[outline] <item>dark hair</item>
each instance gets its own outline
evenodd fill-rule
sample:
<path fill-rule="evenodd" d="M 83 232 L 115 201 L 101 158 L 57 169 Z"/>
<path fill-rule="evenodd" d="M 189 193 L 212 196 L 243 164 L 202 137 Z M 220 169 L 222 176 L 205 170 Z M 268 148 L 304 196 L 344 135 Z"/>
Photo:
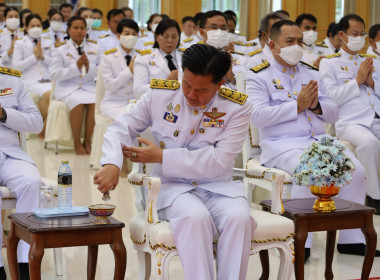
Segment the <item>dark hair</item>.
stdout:
<path fill-rule="evenodd" d="M 167 20 L 162 20 L 158 25 L 155 32 L 155 42 L 153 46 L 153 48 L 159 48 L 159 46 L 156 37 L 159 35 L 163 35 L 167 29 L 172 28 L 170 27 L 175 27 L 177 30 L 179 38 L 177 48 L 179 47 L 180 41 L 180 37 L 181 31 L 177 21 L 176 21 L 172 19 L 165 19 Z"/>
<path fill-rule="evenodd" d="M 0 7 L 7 7 L 5 3 L 0 3 Z"/>
<path fill-rule="evenodd" d="M 201 18 L 200 19 L 199 26 L 200 28 L 204 28 L 206 24 L 207 20 L 207 19 L 211 18 L 215 16 L 221 16 L 226 20 L 226 24 L 227 22 L 226 16 L 221 12 L 216 10 L 212 10 L 203 14 Z"/>
<path fill-rule="evenodd" d="M 281 20 L 283 21 L 279 21 L 273 24 L 270 33 L 270 38 L 275 41 L 278 37 L 280 34 L 281 36 L 281 30 L 282 26 L 296 26 L 298 25 L 294 22 L 289 20 Z"/>
<path fill-rule="evenodd" d="M 9 12 L 12 11 L 16 11 L 19 15 L 20 18 L 20 13 L 16 7 L 7 7 L 4 12 L 4 17 L 6 17 Z"/>
<path fill-rule="evenodd" d="M 359 16 L 355 14 L 350 14 L 341 18 L 341 20 L 339 22 L 340 31 L 346 32 L 348 30 L 349 26 L 349 21 L 352 20 L 357 21 L 363 23 L 363 24 L 365 28 L 365 23 L 363 19 Z"/>
<path fill-rule="evenodd" d="M 190 21 L 194 22 L 194 18 L 190 16 L 186 16 L 182 18 L 182 24 L 185 24 L 185 22 Z"/>
<path fill-rule="evenodd" d="M 59 10 L 62 11 L 63 8 L 71 8 L 71 10 L 73 10 L 73 6 L 71 4 L 67 3 L 64 3 L 59 6 Z"/>
<path fill-rule="evenodd" d="M 112 19 L 110 18 L 116 16 L 120 14 L 123 15 L 124 18 L 124 12 L 120 9 L 111 9 L 107 14 L 107 21 L 109 21 Z"/>
<path fill-rule="evenodd" d="M 26 27 L 28 27 L 30 23 L 31 20 L 35 18 L 39 20 L 41 23 L 42 25 L 42 20 L 40 16 L 37 14 L 30 14 L 26 17 L 25 26 Z"/>
<path fill-rule="evenodd" d="M 234 11 L 230 10 L 227 10 L 223 12 L 225 13 L 223 14 L 233 16 L 235 19 L 236 21 L 237 15 Z"/>
<path fill-rule="evenodd" d="M 372 26 L 371 26 L 369 30 L 369 39 L 375 40 L 376 37 L 378 33 L 379 30 L 380 32 L 380 24 L 376 24 Z"/>
<path fill-rule="evenodd" d="M 94 13 L 99 13 L 103 18 L 103 12 L 99 9 L 96 8 L 92 9 L 93 14 Z"/>
<path fill-rule="evenodd" d="M 334 37 L 335 36 L 338 34 L 339 30 L 339 25 L 334 22 L 331 22 L 327 30 L 327 36 L 329 39 L 330 35 Z"/>
<path fill-rule="evenodd" d="M 204 14 L 203 12 L 198 12 L 194 17 L 194 23 L 197 27 L 199 26 L 199 22 L 201 18 Z"/>
<path fill-rule="evenodd" d="M 32 14 L 32 11 L 29 9 L 22 9 L 19 14 L 20 18 L 20 27 L 23 28 L 24 26 L 22 21 L 24 14 L 28 13 Z"/>
<path fill-rule="evenodd" d="M 74 21 L 79 20 L 83 21 L 86 27 L 87 27 L 87 25 L 86 20 L 82 17 L 78 16 L 75 16 L 71 17 L 68 21 L 67 25 L 67 29 L 69 29 Z"/>
<path fill-rule="evenodd" d="M 295 23 L 300 27 L 302 24 L 303 20 L 309 20 L 317 24 L 317 20 L 315 16 L 311 14 L 309 14 L 303 13 L 305 14 L 301 14 L 296 18 Z"/>
<path fill-rule="evenodd" d="M 149 18 L 147 22 L 147 29 L 150 31 L 152 31 L 150 27 L 149 28 L 149 24 L 151 24 L 153 22 L 154 18 L 160 16 L 161 18 L 163 17 L 159 14 L 155 13 L 156 14 L 152 14 Z"/>
<path fill-rule="evenodd" d="M 283 20 L 283 17 L 279 14 L 275 12 L 273 12 L 268 14 L 263 18 L 261 19 L 260 24 L 260 34 L 262 34 L 262 32 L 266 32 L 269 36 L 268 32 L 269 26 L 269 21 L 275 19 Z"/>
<path fill-rule="evenodd" d="M 161 14 L 161 16 L 163 20 L 170 19 L 170 17 L 166 14 Z"/>
<path fill-rule="evenodd" d="M 51 19 L 54 15 L 59 14 L 61 17 L 63 22 L 64 18 L 64 17 L 62 13 L 57 10 L 55 10 L 53 11 L 49 14 L 49 20 L 51 20 Z"/>
<path fill-rule="evenodd" d="M 286 10 L 280 9 L 282 10 L 277 10 L 276 13 L 285 14 L 289 17 L 290 15 Z"/>
<path fill-rule="evenodd" d="M 139 30 L 139 27 L 137 23 L 133 20 L 128 18 L 125 18 L 119 22 L 117 26 L 116 32 L 120 34 L 121 34 L 125 26 L 126 27 L 131 28 L 135 30 L 138 34 Z"/>
<path fill-rule="evenodd" d="M 132 9 L 129 7 L 124 7 L 120 9 L 124 12 L 128 11 L 132 11 L 133 13 L 133 9 Z"/>
<path fill-rule="evenodd" d="M 50 8 L 47 13 L 47 17 L 49 18 L 52 13 L 55 12 L 60 12 L 58 10 L 54 8 Z"/>
<path fill-rule="evenodd" d="M 182 67 L 183 71 L 187 69 L 194 74 L 204 76 L 212 75 L 212 81 L 215 85 L 220 82 L 229 70 L 231 66 L 231 58 L 229 54 L 225 51 L 216 49 L 216 48 L 210 45 L 204 44 L 194 44 L 185 51 L 182 56 Z"/>
<path fill-rule="evenodd" d="M 81 14 L 85 11 L 91 11 L 92 13 L 92 9 L 91 9 L 87 7 L 82 7 L 77 10 L 77 15 L 80 16 L 81 16 Z"/>
<path fill-rule="evenodd" d="M 225 14 L 226 20 L 227 18 L 227 24 L 229 20 L 230 21 L 233 21 L 235 26 L 236 26 L 236 18 L 233 16 L 229 14 Z"/>

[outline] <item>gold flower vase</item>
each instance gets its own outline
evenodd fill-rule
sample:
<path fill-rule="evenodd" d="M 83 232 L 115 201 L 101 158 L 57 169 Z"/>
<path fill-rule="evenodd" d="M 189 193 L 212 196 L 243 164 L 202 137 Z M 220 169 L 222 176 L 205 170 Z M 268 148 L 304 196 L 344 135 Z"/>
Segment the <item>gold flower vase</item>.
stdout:
<path fill-rule="evenodd" d="M 338 187 L 333 184 L 329 185 L 320 187 L 316 186 L 310 186 L 311 192 L 314 195 L 318 197 L 315 201 L 313 208 L 314 212 L 332 212 L 336 210 L 336 208 L 334 200 L 332 200 L 332 197 L 338 194 L 340 189 L 340 187 Z"/>

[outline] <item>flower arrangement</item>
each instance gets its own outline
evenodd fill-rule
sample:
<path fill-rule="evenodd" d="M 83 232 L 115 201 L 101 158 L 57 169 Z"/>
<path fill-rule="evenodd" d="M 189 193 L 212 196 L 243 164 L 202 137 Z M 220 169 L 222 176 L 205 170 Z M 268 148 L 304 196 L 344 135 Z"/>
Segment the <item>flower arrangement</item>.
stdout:
<path fill-rule="evenodd" d="M 337 141 L 336 138 L 326 134 L 325 134 L 320 137 L 319 141 L 313 143 L 309 147 L 305 149 L 300 158 L 300 162 L 296 167 L 293 172 L 295 183 L 299 185 L 323 187 L 333 184 L 337 187 L 341 187 L 352 180 L 351 175 L 355 168 L 353 161 L 344 152 L 345 146 Z"/>

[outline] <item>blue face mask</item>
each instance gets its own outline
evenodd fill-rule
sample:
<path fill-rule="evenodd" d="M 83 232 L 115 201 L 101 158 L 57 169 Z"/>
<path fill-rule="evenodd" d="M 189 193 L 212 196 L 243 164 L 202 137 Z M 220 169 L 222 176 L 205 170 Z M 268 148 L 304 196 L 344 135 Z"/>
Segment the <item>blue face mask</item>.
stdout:
<path fill-rule="evenodd" d="M 102 22 L 102 20 L 98 19 L 94 19 L 92 25 L 92 27 L 99 28 L 101 26 Z"/>

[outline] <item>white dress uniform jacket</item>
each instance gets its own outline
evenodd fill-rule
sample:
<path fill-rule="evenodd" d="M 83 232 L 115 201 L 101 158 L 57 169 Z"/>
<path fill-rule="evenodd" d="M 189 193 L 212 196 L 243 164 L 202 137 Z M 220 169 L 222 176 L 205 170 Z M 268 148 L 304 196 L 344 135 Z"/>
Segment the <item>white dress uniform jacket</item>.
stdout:
<path fill-rule="evenodd" d="M 12 54 L 9 58 L 8 53 L 9 48 L 10 50 L 12 40 L 11 37 L 12 34 L 18 37 L 18 39 L 22 38 L 24 35 L 24 31 L 19 28 L 15 30 L 16 31 L 12 33 L 8 28 L 4 28 L 3 30 L 0 30 L 0 46 L 1 60 L 2 66 L 12 68 L 12 62 L 13 56 Z"/>
<path fill-rule="evenodd" d="M 198 42 L 198 38 L 194 35 L 190 36 L 185 35 L 185 34 L 183 31 L 180 36 L 181 41 L 180 44 L 181 48 L 188 48 L 192 45 L 197 43 Z M 153 39 L 154 41 L 154 38 Z"/>
<path fill-rule="evenodd" d="M 106 51 L 110 49 L 115 48 L 119 45 L 120 42 L 116 34 L 112 33 L 112 32 L 110 29 L 107 33 L 107 34 L 100 36 L 98 40 L 99 46 L 99 50 L 103 55 L 104 51 Z"/>
<path fill-rule="evenodd" d="M 162 52 L 159 48 L 155 48 L 150 51 L 141 52 L 136 58 L 134 62 L 134 74 L 133 91 L 136 99 L 140 98 L 142 94 L 146 93 L 149 89 L 150 85 L 150 80 L 153 78 L 163 79 L 167 79 L 167 78 L 171 71 L 169 70 L 167 59 L 163 56 Z M 175 62 L 177 69 L 179 72 L 178 76 L 180 81 L 182 76 L 181 57 L 181 53 L 179 50 L 175 50 L 171 55 L 175 58 Z"/>
<path fill-rule="evenodd" d="M 263 49 L 258 49 L 258 50 L 247 53 L 246 64 L 246 69 L 249 70 L 249 69 L 262 63 L 267 59 L 272 57 L 273 56 L 271 51 L 268 45 L 265 45 Z"/>
<path fill-rule="evenodd" d="M 140 51 L 145 50 L 152 49 L 155 41 L 155 37 L 153 32 L 151 31 L 145 31 L 143 35 L 142 36 L 138 38 L 135 48 L 135 49 Z"/>
<path fill-rule="evenodd" d="M 56 81 L 55 96 L 57 100 L 60 100 L 77 90 L 82 89 L 95 95 L 95 84 L 94 79 L 97 74 L 97 66 L 100 61 L 100 55 L 97 43 L 93 41 L 87 40 L 84 41 L 83 49 L 89 60 L 89 69 L 85 76 L 82 76 L 82 70 L 78 69 L 76 62 L 80 57 L 73 41 L 70 39 L 59 44 L 55 50 L 52 63 L 52 74 L 51 72 L 52 79 Z"/>
<path fill-rule="evenodd" d="M 330 55 L 336 53 L 340 51 L 340 49 L 336 50 L 334 46 L 332 44 L 329 38 L 327 36 L 323 42 L 324 44 L 328 46 L 329 49 L 324 52 L 324 55 Z"/>
<path fill-rule="evenodd" d="M 254 51 L 261 49 L 263 49 L 262 45 L 261 44 L 260 40 L 258 37 L 250 41 L 247 41 L 246 44 L 246 52 L 247 54 Z"/>
<path fill-rule="evenodd" d="M 100 109 L 102 114 L 113 119 L 125 112 L 125 108 L 128 104 L 130 99 L 134 99 L 133 88 L 133 74 L 127 65 L 125 58 L 127 54 L 120 45 L 116 48 L 106 51 L 102 61 L 102 71 L 103 81 L 106 91 L 103 99 L 100 105 Z M 129 54 L 132 58 L 136 56 L 135 50 L 132 50 Z"/>
<path fill-rule="evenodd" d="M 61 31 L 56 32 L 54 31 L 49 27 L 48 29 L 43 30 L 43 32 L 42 36 L 46 36 L 51 38 L 52 39 L 53 49 L 56 42 L 56 39 L 59 38 L 59 42 L 62 42 L 66 39 L 63 39 L 67 36 L 67 32 Z"/>
<path fill-rule="evenodd" d="M 303 54 L 302 61 L 303 61 L 309 64 L 313 65 L 316 60 L 321 56 L 329 54 L 331 54 L 331 51 L 328 46 L 319 42 L 320 43 L 313 44 L 310 46 L 303 44 Z"/>
<path fill-rule="evenodd" d="M 379 57 L 378 53 L 375 52 L 372 46 L 369 46 L 367 50 L 367 54 L 375 56 L 378 61 L 380 61 L 380 55 Z M 376 50 L 379 52 L 380 52 L 380 50 Z"/>

